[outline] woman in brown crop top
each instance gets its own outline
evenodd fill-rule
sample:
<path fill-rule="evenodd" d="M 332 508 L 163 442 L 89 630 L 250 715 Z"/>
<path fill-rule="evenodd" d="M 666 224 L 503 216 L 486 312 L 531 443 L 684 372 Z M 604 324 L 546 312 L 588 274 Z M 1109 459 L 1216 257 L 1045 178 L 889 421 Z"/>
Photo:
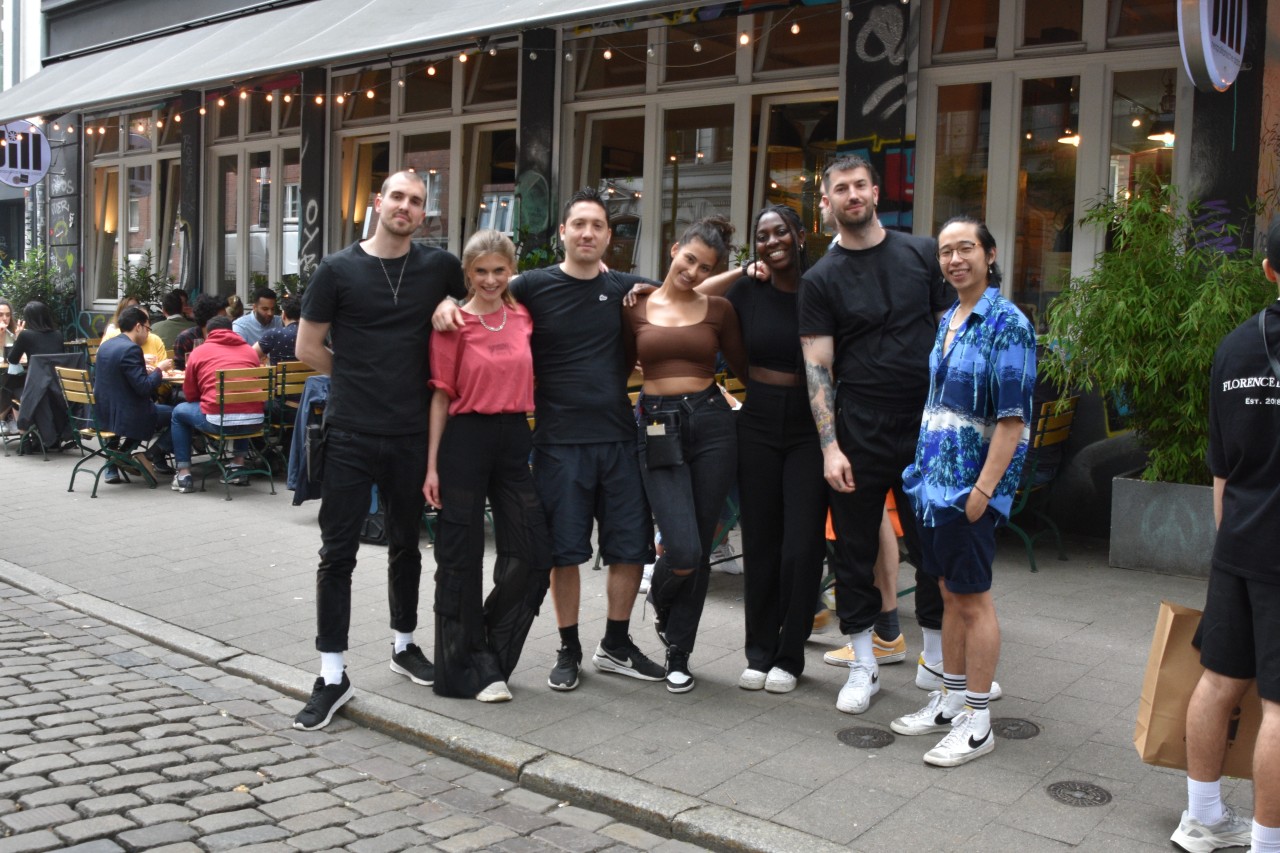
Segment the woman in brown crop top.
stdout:
<path fill-rule="evenodd" d="M 648 599 L 655 609 L 655 627 L 667 650 L 666 680 L 669 692 L 684 693 L 695 687 L 688 660 L 693 648 L 708 585 L 710 550 L 719 513 L 736 477 L 737 436 L 732 412 L 714 381 L 716 351 L 722 351 L 736 374 L 745 375 L 746 361 L 735 311 L 725 298 L 704 296 L 695 289 L 726 256 L 732 225 L 714 216 L 691 224 L 671 251 L 672 263 L 661 287 L 641 297 L 624 312 L 623 333 L 629 356 L 638 359 L 645 378 L 638 405 L 639 457 L 645 490 L 663 539 L 664 554 L 656 564 Z"/>

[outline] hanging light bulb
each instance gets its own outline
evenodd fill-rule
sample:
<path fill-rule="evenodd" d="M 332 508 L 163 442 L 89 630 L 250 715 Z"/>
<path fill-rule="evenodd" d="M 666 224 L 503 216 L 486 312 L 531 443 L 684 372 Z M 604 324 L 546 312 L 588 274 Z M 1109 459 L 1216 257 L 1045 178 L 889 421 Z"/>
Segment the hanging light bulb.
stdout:
<path fill-rule="evenodd" d="M 164 119 L 156 119 L 156 129 L 162 129 L 164 125 Z"/>
<path fill-rule="evenodd" d="M 346 99 L 344 94 L 339 94 L 336 98 L 336 103 L 340 105 L 344 104 Z"/>
<path fill-rule="evenodd" d="M 292 95 L 289 93 L 283 94 L 282 100 L 286 103 L 291 103 L 292 99 Z"/>
<path fill-rule="evenodd" d="M 375 93 L 372 88 L 366 91 L 366 99 L 375 99 Z"/>
<path fill-rule="evenodd" d="M 564 57 L 566 62 L 573 62 L 573 55 L 572 51 L 566 50 Z"/>
<path fill-rule="evenodd" d="M 702 50 L 702 46 L 699 40 L 695 40 L 693 44 L 692 48 L 696 53 L 700 53 Z"/>
<path fill-rule="evenodd" d="M 428 67 L 426 72 L 428 76 L 435 76 L 437 72 L 435 67 L 436 66 L 432 65 Z"/>
<path fill-rule="evenodd" d="M 323 105 L 324 101 L 324 95 L 316 95 L 314 100 L 317 105 Z"/>
<path fill-rule="evenodd" d="M 466 63 L 468 60 L 467 54 L 464 52 L 459 54 L 458 61 L 461 63 Z"/>
<path fill-rule="evenodd" d="M 402 79 L 398 79 L 397 82 L 398 87 L 403 88 L 404 88 L 406 82 Z"/>
<path fill-rule="evenodd" d="M 175 123 L 179 123 L 182 121 L 182 117 L 181 113 L 178 113 L 174 115 L 174 119 L 173 119 Z"/>
<path fill-rule="evenodd" d="M 74 126 L 69 124 L 66 128 L 66 134 L 74 134 L 75 130 Z"/>
<path fill-rule="evenodd" d="M 603 58 L 606 60 L 610 60 L 613 58 L 613 54 L 612 49 L 606 48 L 603 53 Z"/>
<path fill-rule="evenodd" d="M 747 46 L 750 42 L 750 38 L 749 34 L 745 31 L 740 33 L 738 41 L 740 45 Z"/>
<path fill-rule="evenodd" d="M 490 47 L 488 51 L 489 55 L 492 57 L 497 55 L 498 51 L 496 47 Z"/>
<path fill-rule="evenodd" d="M 798 35 L 800 32 L 800 26 L 798 23 L 794 23 L 791 25 L 790 32 L 794 35 Z"/>
<path fill-rule="evenodd" d="M 273 93 L 269 92 L 265 95 L 265 100 L 269 103 L 274 102 L 274 97 Z"/>
<path fill-rule="evenodd" d="M 216 103 L 219 108 L 225 107 L 226 103 L 224 98 L 219 97 Z"/>
<path fill-rule="evenodd" d="M 652 58 L 655 56 L 655 49 L 651 46 L 647 48 L 646 53 L 647 57 Z"/>
<path fill-rule="evenodd" d="M 847 10 L 844 12 L 844 16 L 847 21 L 852 21 L 854 16 L 852 10 Z"/>
<path fill-rule="evenodd" d="M 245 100 L 248 98 L 248 94 L 247 90 L 242 89 L 239 94 L 240 100 Z"/>
<path fill-rule="evenodd" d="M 207 111 L 205 107 L 201 106 L 198 111 L 201 116 L 207 115 Z"/>
<path fill-rule="evenodd" d="M 537 55 L 536 51 L 530 51 L 528 57 L 530 61 L 537 61 Z"/>

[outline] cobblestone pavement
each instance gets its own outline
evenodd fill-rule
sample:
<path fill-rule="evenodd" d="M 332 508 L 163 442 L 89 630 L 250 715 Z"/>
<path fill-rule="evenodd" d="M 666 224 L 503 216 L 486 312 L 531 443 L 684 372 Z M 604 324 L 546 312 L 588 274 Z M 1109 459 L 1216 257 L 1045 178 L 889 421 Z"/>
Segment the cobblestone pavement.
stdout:
<path fill-rule="evenodd" d="M 403 850 L 460 851 L 674 851 L 699 849 L 532 792 L 339 717 L 322 732 L 300 732 L 290 726 L 298 701 L 43 598 L 0 584 L 0 836 L 0 853 L 62 849 L 81 851 L 310 851 L 343 849 L 357 853 L 390 853 Z"/>

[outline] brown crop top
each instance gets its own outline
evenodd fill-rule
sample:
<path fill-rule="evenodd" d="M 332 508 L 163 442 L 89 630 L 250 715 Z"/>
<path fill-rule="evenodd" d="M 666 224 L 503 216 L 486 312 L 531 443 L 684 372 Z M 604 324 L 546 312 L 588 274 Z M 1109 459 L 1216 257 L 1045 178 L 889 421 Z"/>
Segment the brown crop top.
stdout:
<path fill-rule="evenodd" d="M 646 380 L 686 377 L 706 378 L 709 382 L 714 378 L 717 351 L 722 352 L 736 375 L 743 377 L 747 362 L 736 312 L 727 299 L 716 296 L 709 297 L 706 317 L 699 323 L 687 326 L 672 327 L 650 324 L 647 319 L 648 294 L 638 297 L 635 306 L 624 310 L 624 336 L 629 363 L 639 360 Z"/>

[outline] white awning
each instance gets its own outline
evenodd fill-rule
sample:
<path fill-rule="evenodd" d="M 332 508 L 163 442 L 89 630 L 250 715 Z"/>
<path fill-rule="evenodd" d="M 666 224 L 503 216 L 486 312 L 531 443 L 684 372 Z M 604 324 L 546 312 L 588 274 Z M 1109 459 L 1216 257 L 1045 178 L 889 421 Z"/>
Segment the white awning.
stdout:
<path fill-rule="evenodd" d="M 50 64 L 29 79 L 0 94 L 0 122 L 39 115 L 55 115 L 170 95 L 179 91 L 344 61 L 369 60 L 433 46 L 448 47 L 487 35 L 508 35 L 525 29 L 622 13 L 633 14 L 668 4 L 651 0 L 468 0 L 464 2 L 431 0 L 315 0 L 309 3 L 293 5 L 183 30 Z"/>

